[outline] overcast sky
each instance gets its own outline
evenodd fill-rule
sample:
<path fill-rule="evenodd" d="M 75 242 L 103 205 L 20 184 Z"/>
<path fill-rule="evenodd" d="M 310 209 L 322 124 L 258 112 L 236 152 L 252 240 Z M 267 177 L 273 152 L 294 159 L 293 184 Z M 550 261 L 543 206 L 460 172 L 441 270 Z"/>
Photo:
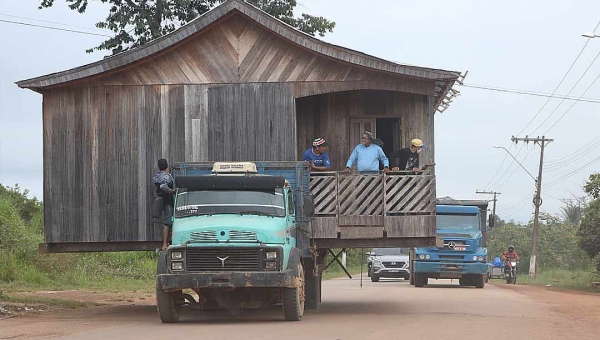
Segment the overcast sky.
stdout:
<path fill-rule="evenodd" d="M 547 93 L 552 93 L 587 41 L 580 33 L 594 30 L 600 19 L 600 1 L 480 1 L 371 0 L 367 7 L 364 0 L 299 0 L 298 12 L 321 15 L 336 22 L 338 26 L 323 40 L 400 63 L 459 71 L 470 71 L 464 83 Z M 542 135 L 561 117 L 565 116 L 545 135 L 556 140 L 546 148 L 547 171 L 543 173 L 543 211 L 557 214 L 562 204 L 559 199 L 583 195 L 581 187 L 590 173 L 599 171 L 600 162 L 593 163 L 600 155 L 599 141 L 600 104 L 579 102 L 567 113 L 573 102 L 553 99 L 541 110 L 547 98 L 504 93 L 456 86 L 462 93 L 445 113 L 436 115 L 436 164 L 438 197 L 445 196 L 466 199 L 489 197 L 475 194 L 476 190 L 499 190 L 498 213 L 501 218 L 526 222 L 532 217 L 534 180 L 508 156 L 503 165 L 506 151 L 492 148 L 494 144 L 504 146 L 520 159 L 529 172 L 537 176 L 539 160 L 539 146 L 511 146 L 510 137 L 520 132 L 539 111 L 537 118 L 521 134 Z M 85 50 L 102 42 L 104 37 L 72 33 L 0 22 L 0 183 L 12 186 L 16 183 L 38 197 L 42 197 L 42 146 L 41 95 L 31 91 L 19 89 L 13 82 L 78 66 L 101 59 L 106 53 L 85 54 Z M 68 9 L 64 0 L 57 0 L 54 9 L 37 10 L 39 0 L 0 0 L 0 20 L 17 21 L 101 33 L 93 24 L 106 16 L 107 6 L 91 0 L 88 11 L 83 15 Z M 557 93 L 579 97 L 600 73 L 600 59 L 592 65 L 576 87 L 572 88 L 600 51 L 600 39 L 591 40 Z M 599 81 L 583 96 L 600 100 Z M 63 26 L 13 17 L 16 16 L 61 23 L 80 27 Z"/>

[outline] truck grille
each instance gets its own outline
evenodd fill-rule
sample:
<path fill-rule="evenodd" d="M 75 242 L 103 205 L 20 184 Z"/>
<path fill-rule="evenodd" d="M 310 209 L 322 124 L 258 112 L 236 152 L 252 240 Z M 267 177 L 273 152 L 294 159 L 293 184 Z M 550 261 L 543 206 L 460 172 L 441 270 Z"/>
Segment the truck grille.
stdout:
<path fill-rule="evenodd" d="M 216 241 L 217 239 L 216 231 L 202 231 L 198 232 L 194 232 L 190 233 L 190 240 L 196 242 Z"/>
<path fill-rule="evenodd" d="M 260 248 L 255 248 L 230 249 L 226 248 L 199 248 L 195 249 L 189 248 L 186 251 L 186 267 L 187 271 L 260 271 Z"/>
<path fill-rule="evenodd" d="M 229 232 L 229 240 L 232 241 L 257 241 L 257 234 L 256 232 L 244 231 L 239 231 L 233 230 Z"/>
<path fill-rule="evenodd" d="M 465 240 L 456 240 L 444 239 L 444 245 L 443 249 L 446 250 L 458 250 L 454 248 L 456 247 L 469 247 L 468 242 Z"/>
<path fill-rule="evenodd" d="M 406 262 L 402 262 L 398 261 L 399 262 L 383 262 L 383 266 L 387 268 L 400 268 L 404 267 L 405 263 Z"/>

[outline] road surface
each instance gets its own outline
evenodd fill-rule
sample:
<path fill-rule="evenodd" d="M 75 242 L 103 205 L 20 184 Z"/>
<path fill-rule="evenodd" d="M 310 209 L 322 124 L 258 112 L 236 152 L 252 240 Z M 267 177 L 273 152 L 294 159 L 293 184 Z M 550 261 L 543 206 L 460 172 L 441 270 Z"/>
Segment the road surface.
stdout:
<path fill-rule="evenodd" d="M 430 285 L 423 288 L 412 287 L 405 281 L 393 280 L 374 283 L 365 280 L 362 289 L 356 276 L 354 280 L 342 279 L 323 281 L 323 303 L 319 310 L 308 310 L 301 322 L 284 322 L 279 310 L 244 311 L 239 315 L 233 316 L 227 312 L 185 311 L 179 324 L 160 324 L 151 298 L 143 304 L 91 307 L 21 316 L 0 321 L 0 339 L 41 339 L 46 338 L 92 340 L 142 339 L 146 340 L 176 338 L 204 339 L 268 340 L 323 339 L 338 340 L 367 339 L 459 339 L 464 340 L 551 339 L 600 339 L 600 296 L 552 291 L 543 288 L 505 285 L 499 282 L 481 289 L 461 287 L 446 280 L 440 281 L 430 280 Z"/>

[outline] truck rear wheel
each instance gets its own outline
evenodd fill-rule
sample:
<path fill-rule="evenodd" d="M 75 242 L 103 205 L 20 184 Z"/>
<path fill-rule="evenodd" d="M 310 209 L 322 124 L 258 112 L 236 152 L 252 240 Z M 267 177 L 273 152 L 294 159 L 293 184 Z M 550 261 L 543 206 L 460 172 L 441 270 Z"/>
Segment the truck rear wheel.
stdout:
<path fill-rule="evenodd" d="M 283 292 L 282 303 L 284 316 L 287 321 L 300 321 L 303 315 L 305 306 L 305 275 L 303 267 L 301 263 L 298 263 L 298 270 L 299 276 L 296 278 L 299 282 L 299 287 L 291 288 L 283 288 Z"/>
<path fill-rule="evenodd" d="M 306 294 L 305 309 L 318 309 L 321 299 L 321 284 L 322 276 L 314 276 L 311 272 L 306 274 L 307 279 L 305 285 L 306 290 Z"/>

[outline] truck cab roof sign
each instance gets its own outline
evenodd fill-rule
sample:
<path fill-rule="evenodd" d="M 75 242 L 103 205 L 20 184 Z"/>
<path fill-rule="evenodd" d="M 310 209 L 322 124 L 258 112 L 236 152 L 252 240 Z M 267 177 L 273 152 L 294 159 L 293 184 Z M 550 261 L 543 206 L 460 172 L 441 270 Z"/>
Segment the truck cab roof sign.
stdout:
<path fill-rule="evenodd" d="M 258 173 L 257 168 L 255 164 L 251 162 L 237 162 L 233 163 L 227 162 L 215 162 L 213 166 L 212 172 L 215 173 Z"/>

